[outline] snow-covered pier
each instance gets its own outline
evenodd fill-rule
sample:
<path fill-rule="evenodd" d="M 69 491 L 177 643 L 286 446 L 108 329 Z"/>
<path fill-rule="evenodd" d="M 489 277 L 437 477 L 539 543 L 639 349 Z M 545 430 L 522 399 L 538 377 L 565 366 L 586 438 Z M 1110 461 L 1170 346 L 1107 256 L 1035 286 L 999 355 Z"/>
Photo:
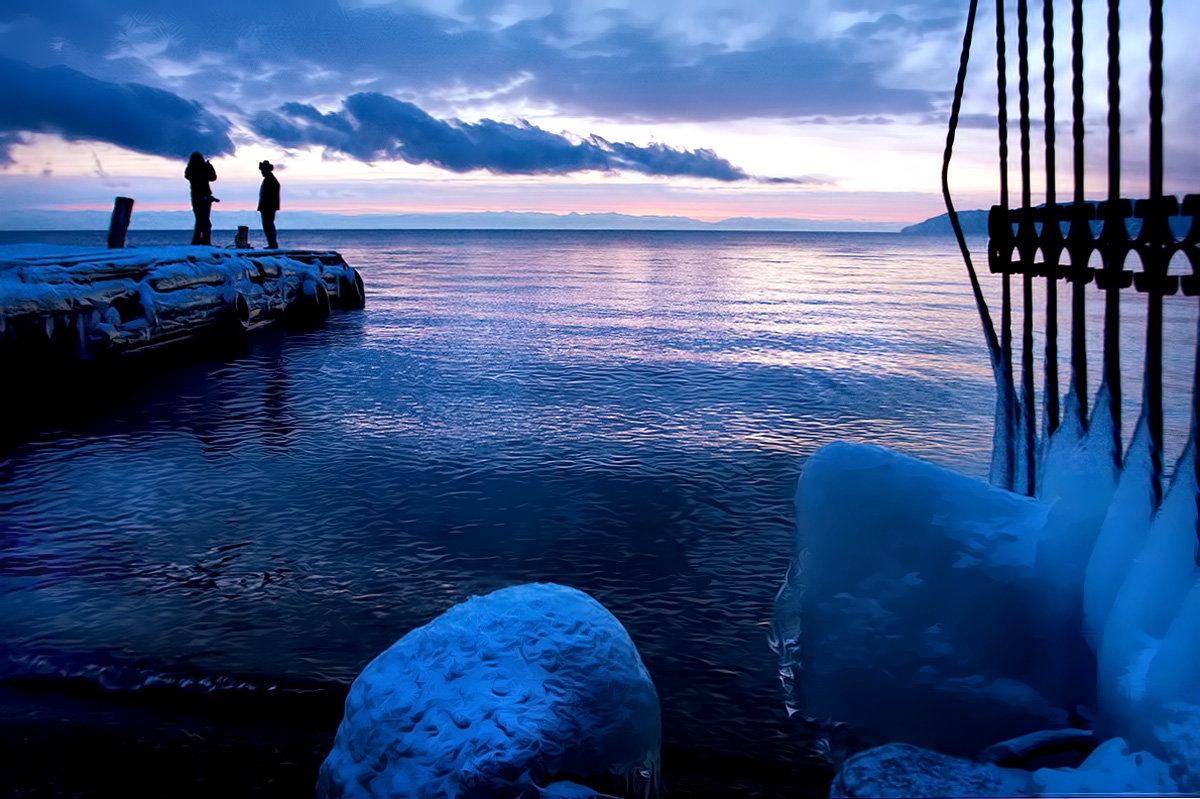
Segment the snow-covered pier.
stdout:
<path fill-rule="evenodd" d="M 25 244 L 0 247 L 0 359 L 45 362 L 82 361 L 144 351 L 212 334 L 235 335 L 278 321 L 303 326 L 321 323 L 333 308 L 356 309 L 364 305 L 364 287 L 360 275 L 335 251 L 230 249 L 204 246 L 184 246 L 118 249 Z"/>

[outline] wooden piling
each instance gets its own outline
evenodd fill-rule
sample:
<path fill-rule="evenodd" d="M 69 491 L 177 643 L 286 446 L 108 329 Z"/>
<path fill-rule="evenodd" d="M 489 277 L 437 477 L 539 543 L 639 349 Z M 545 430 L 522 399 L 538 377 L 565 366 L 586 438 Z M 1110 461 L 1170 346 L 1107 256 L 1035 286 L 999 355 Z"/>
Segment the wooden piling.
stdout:
<path fill-rule="evenodd" d="M 134 200 L 127 197 L 117 196 L 115 200 L 108 233 L 107 245 L 109 249 L 115 249 L 124 248 L 128 229 L 130 224 Z"/>

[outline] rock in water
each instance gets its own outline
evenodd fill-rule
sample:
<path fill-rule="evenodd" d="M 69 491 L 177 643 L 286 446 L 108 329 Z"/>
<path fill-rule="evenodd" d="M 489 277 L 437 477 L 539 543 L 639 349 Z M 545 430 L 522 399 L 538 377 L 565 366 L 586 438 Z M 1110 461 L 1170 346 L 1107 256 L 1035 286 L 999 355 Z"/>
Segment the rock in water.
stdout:
<path fill-rule="evenodd" d="M 1034 791 L 1028 772 L 953 757 L 907 744 L 888 744 L 858 754 L 846 761 L 830 788 L 830 797 L 975 797 L 1032 795 Z"/>
<path fill-rule="evenodd" d="M 326 799 L 369 797 L 534 797 L 550 781 L 565 777 L 581 782 L 597 776 L 643 795 L 656 792 L 661 733 L 659 702 L 655 687 L 624 627 L 600 604 L 579 590 L 552 584 L 530 584 L 506 588 L 456 606 L 423 627 L 411 631 L 370 663 L 352 684 L 333 749 L 321 767 L 316 794 Z"/>

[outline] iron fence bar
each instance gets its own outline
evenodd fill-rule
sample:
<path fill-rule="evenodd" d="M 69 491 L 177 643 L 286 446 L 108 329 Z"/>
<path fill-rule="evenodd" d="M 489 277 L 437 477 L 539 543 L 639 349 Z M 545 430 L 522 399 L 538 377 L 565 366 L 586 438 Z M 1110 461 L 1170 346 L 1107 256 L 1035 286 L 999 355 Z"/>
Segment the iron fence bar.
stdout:
<path fill-rule="evenodd" d="M 1025 481 L 1022 490 L 1030 496 L 1035 492 L 1036 433 L 1035 404 L 1033 283 L 1037 242 L 1032 213 L 1029 62 L 1028 0 L 1017 0 L 1018 60 L 1019 149 L 1021 184 L 1021 211 L 1017 237 L 1022 276 L 1022 377 L 1021 428 Z"/>
<path fill-rule="evenodd" d="M 1010 271 L 1006 266 L 1000 269 L 1002 277 L 1001 322 L 1000 340 L 1002 361 L 1001 390 L 1004 406 L 1002 412 L 1007 429 L 1003 439 L 1005 450 L 1005 473 L 1000 476 L 1002 486 L 1010 489 L 1014 487 L 1015 441 L 1018 419 L 1013 371 L 1012 315 L 1012 292 Z M 998 144 L 1000 167 L 999 205 L 1004 219 L 1008 218 L 1009 200 L 1006 37 L 1005 0 L 996 0 L 996 45 L 997 67 Z M 1011 261 L 1011 250 L 1002 254 L 989 253 L 998 260 Z M 1011 235 L 1006 235 L 1005 242 L 1011 241 Z"/>
<path fill-rule="evenodd" d="M 1104 221 L 1099 249 L 1103 260 L 1102 280 L 1105 291 L 1105 326 L 1101 392 L 1107 396 L 1112 438 L 1110 443 L 1115 466 L 1119 467 L 1122 461 L 1121 432 L 1122 403 L 1120 365 L 1120 311 L 1119 294 L 1126 275 L 1123 270 L 1128 237 L 1122 212 L 1120 170 L 1121 159 L 1120 142 L 1120 28 L 1119 0 L 1108 0 L 1108 33 L 1107 50 L 1108 100 L 1107 129 L 1108 201 L 1102 205 Z"/>
<path fill-rule="evenodd" d="M 1055 432 L 1060 422 L 1058 358 L 1058 318 L 1057 286 L 1060 273 L 1060 259 L 1062 248 L 1062 239 L 1056 189 L 1056 133 L 1053 0 L 1043 0 L 1043 71 L 1045 115 L 1044 126 L 1046 190 L 1045 213 L 1041 229 L 1042 254 L 1046 279 L 1044 377 L 1043 424 L 1046 441 Z"/>
<path fill-rule="evenodd" d="M 1163 440 L 1162 353 L 1163 302 L 1170 255 L 1169 243 L 1172 239 L 1168 224 L 1163 192 L 1163 18 L 1162 0 L 1150 0 L 1149 140 L 1150 203 L 1143 216 L 1143 245 L 1141 252 L 1143 274 L 1146 278 L 1148 299 L 1143 406 L 1149 428 L 1151 451 L 1152 488 L 1156 506 L 1162 495 L 1161 483 Z"/>
<path fill-rule="evenodd" d="M 1085 201 L 1085 136 L 1083 0 L 1072 0 L 1072 128 L 1073 150 L 1073 206 L 1067 240 L 1068 251 L 1071 259 L 1072 303 L 1071 354 L 1073 411 L 1078 415 L 1076 421 L 1080 429 L 1086 429 L 1088 414 L 1087 354 L 1085 288 L 1090 279 L 1091 271 L 1088 263 L 1094 246 Z"/>

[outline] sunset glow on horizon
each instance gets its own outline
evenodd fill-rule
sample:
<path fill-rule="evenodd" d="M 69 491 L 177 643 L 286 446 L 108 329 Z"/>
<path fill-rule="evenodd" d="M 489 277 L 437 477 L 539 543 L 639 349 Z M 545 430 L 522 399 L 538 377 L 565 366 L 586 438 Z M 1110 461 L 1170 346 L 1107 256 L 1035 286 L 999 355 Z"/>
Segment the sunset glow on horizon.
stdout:
<path fill-rule="evenodd" d="M 260 159 L 271 159 L 283 184 L 283 210 L 346 214 L 518 212 L 684 216 L 705 221 L 750 217 L 867 222 L 891 229 L 943 212 L 938 176 L 967 3 L 950 8 L 930 0 L 898 6 L 867 1 L 739 4 L 727 0 L 627 5 L 588 1 L 551 6 L 532 0 L 265 3 L 251 7 L 228 0 L 189 10 L 68 1 L 0 12 L 1 77 L 0 202 L 7 227 L 20 227 L 21 213 L 108 209 L 115 194 L 134 196 L 139 210 L 188 210 L 182 163 L 192 149 L 211 157 L 218 174 L 216 213 L 254 209 Z M 985 207 L 996 200 L 997 178 L 993 63 L 988 40 L 994 7 L 986 7 L 969 78 L 952 180 L 959 208 Z M 1185 135 L 1200 118 L 1200 107 L 1187 89 L 1199 68 L 1180 38 L 1200 20 L 1200 10 L 1175 3 L 1168 28 L 1168 190 L 1192 191 L 1200 168 Z M 1132 57 L 1123 73 L 1125 165 L 1136 183 L 1144 169 L 1144 76 Z M 1088 144 L 1104 136 L 1103 29 L 1088 29 Z M 1069 51 L 1058 52 L 1060 140 L 1069 143 Z M 1127 52 L 1144 47 L 1143 20 L 1125 16 Z M 1033 94 L 1040 98 L 1040 30 L 1032 39 Z M 1094 146 L 1088 168 L 1099 186 L 1101 146 Z M 1059 179 L 1069 181 L 1069 157 L 1059 158 Z"/>

